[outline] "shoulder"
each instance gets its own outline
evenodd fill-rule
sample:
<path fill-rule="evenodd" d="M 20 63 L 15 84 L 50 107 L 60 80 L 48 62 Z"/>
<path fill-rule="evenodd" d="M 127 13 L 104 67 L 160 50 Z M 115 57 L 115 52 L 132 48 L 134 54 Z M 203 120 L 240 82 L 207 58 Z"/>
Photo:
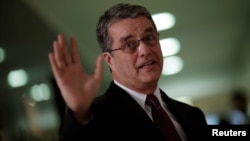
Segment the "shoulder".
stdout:
<path fill-rule="evenodd" d="M 188 114 L 188 113 L 192 112 L 191 113 L 201 114 L 204 115 L 203 111 L 198 107 L 197 106 L 188 104 L 181 101 L 180 101 L 170 98 L 172 103 L 173 103 L 174 106 L 183 112 Z"/>
<path fill-rule="evenodd" d="M 103 94 L 95 98 L 93 102 L 92 107 L 97 108 L 104 108 L 108 106 L 108 105 L 112 103 L 110 102 L 108 102 L 108 100 L 106 96 L 104 95 L 106 94 Z"/>
<path fill-rule="evenodd" d="M 170 110 L 171 111 L 173 112 L 178 111 L 178 113 L 179 113 L 183 116 L 193 118 L 195 116 L 199 117 L 203 119 L 205 119 L 205 115 L 202 110 L 198 107 L 197 106 L 188 104 L 181 101 L 179 101 L 170 97 L 168 97 L 163 91 L 162 93 L 162 97 L 164 101 L 165 101 L 167 105 Z"/>
<path fill-rule="evenodd" d="M 168 107 L 173 107 L 184 112 L 187 111 L 185 112 L 195 111 L 193 112 L 198 112 L 198 113 L 202 112 L 200 108 L 196 106 L 188 104 L 183 102 L 170 97 L 165 93 L 161 90 L 161 94 L 162 98 L 166 103 Z"/>
<path fill-rule="evenodd" d="M 199 108 L 193 105 L 191 105 L 187 103 L 185 103 L 181 101 L 171 98 L 170 98 L 172 103 L 177 107 L 187 109 L 185 110 L 191 109 L 189 110 L 199 109 Z"/>

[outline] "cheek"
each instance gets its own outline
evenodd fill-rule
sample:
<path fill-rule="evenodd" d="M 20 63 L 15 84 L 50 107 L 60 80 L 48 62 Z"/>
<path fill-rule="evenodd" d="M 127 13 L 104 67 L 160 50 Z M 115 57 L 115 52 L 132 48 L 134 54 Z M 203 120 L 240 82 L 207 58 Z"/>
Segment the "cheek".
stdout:
<path fill-rule="evenodd" d="M 131 56 L 127 56 L 123 58 L 122 59 L 119 65 L 120 65 L 120 68 L 124 70 L 121 71 L 126 71 L 127 73 L 131 73 L 135 71 L 135 66 L 136 62 Z"/>
<path fill-rule="evenodd" d="M 132 65 L 130 58 L 131 60 L 131 58 L 127 56 L 124 56 L 120 55 L 118 59 L 117 57 L 114 62 L 114 66 L 116 70 L 125 71 L 130 70 Z"/>
<path fill-rule="evenodd" d="M 162 51 L 160 48 L 159 46 L 159 48 L 156 52 L 157 55 L 160 60 L 163 60 L 163 56 Z"/>
<path fill-rule="evenodd" d="M 129 59 L 124 59 L 123 62 L 123 68 L 127 71 L 133 71 L 134 67 L 134 62 L 128 58 Z"/>
<path fill-rule="evenodd" d="M 163 56 L 163 54 L 160 46 L 159 45 L 157 52 L 158 56 L 164 57 Z"/>

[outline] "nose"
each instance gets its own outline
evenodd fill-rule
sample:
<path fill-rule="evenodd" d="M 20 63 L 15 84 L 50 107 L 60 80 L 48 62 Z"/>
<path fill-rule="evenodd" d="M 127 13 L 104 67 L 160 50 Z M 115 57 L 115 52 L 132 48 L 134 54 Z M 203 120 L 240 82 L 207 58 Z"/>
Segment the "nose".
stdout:
<path fill-rule="evenodd" d="M 152 46 L 151 46 L 147 44 L 142 41 L 141 41 L 138 47 L 138 53 L 140 57 L 148 56 L 152 51 Z"/>

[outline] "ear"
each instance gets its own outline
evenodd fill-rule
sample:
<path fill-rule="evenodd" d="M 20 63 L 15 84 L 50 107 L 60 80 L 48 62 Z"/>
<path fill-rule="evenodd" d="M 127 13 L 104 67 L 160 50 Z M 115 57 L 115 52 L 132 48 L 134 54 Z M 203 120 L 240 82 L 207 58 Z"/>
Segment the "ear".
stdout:
<path fill-rule="evenodd" d="M 104 59 L 108 65 L 111 70 L 113 70 L 113 57 L 109 52 L 105 52 L 102 54 Z"/>

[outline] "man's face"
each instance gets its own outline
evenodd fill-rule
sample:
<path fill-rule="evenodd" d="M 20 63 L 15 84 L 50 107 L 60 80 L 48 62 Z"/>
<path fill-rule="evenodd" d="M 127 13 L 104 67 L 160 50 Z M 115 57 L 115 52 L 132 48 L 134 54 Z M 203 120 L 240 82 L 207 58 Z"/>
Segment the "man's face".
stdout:
<path fill-rule="evenodd" d="M 109 66 L 112 70 L 112 75 L 115 80 L 124 85 L 135 90 L 140 91 L 150 86 L 156 87 L 158 81 L 161 74 L 163 62 L 163 58 L 160 46 L 158 34 L 153 27 L 150 21 L 145 17 L 140 16 L 136 18 L 128 18 L 116 21 L 111 24 L 108 31 L 112 39 L 113 39 L 112 50 L 120 48 L 128 48 L 114 51 L 110 53 L 104 53 L 104 57 Z M 138 40 L 141 40 L 138 45 Z M 127 49 L 132 47 L 134 49 Z"/>

